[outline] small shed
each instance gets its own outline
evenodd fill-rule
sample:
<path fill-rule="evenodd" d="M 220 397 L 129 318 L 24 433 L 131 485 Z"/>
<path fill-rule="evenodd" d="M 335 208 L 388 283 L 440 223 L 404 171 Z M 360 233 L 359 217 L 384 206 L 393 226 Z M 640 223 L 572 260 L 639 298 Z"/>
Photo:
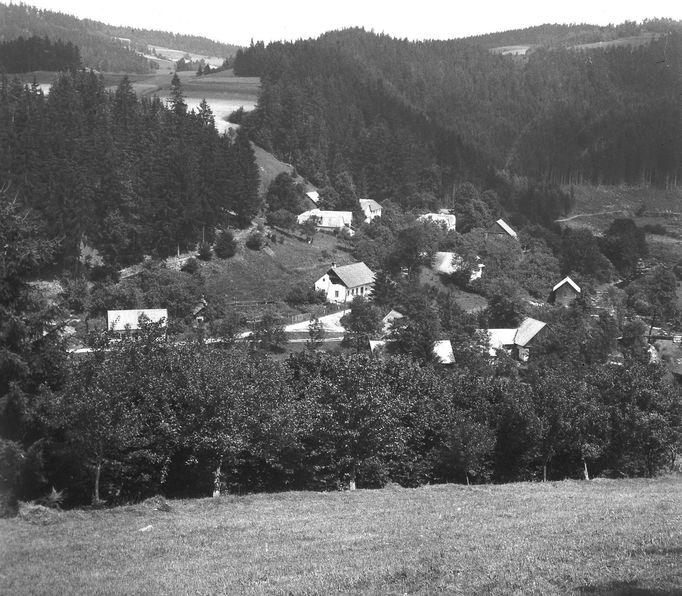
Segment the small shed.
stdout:
<path fill-rule="evenodd" d="M 581 289 L 571 278 L 567 276 L 553 287 L 550 298 L 550 302 L 558 305 L 567 306 L 581 294 Z"/>
<path fill-rule="evenodd" d="M 507 236 L 512 238 L 518 241 L 518 235 L 504 220 L 500 218 L 489 227 L 486 233 L 490 235 L 501 236 Z"/>

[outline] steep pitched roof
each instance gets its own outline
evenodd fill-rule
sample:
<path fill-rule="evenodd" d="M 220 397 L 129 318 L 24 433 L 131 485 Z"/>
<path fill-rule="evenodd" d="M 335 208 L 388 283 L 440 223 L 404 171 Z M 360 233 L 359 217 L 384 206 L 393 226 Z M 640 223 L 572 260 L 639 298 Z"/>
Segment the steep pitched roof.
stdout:
<path fill-rule="evenodd" d="M 349 265 L 334 267 L 329 270 L 329 273 L 336 275 L 339 279 L 347 288 L 351 288 L 374 283 L 375 275 L 364 262 L 357 262 Z"/>
<path fill-rule="evenodd" d="M 553 287 L 552 291 L 555 292 L 563 285 L 567 283 L 577 292 L 580 293 L 581 289 L 571 278 L 567 276 Z"/>
<path fill-rule="evenodd" d="M 529 317 L 524 319 L 516 331 L 514 339 L 515 344 L 521 347 L 525 347 L 547 324 L 543 322 Z"/>
<path fill-rule="evenodd" d="M 504 220 L 500 218 L 494 223 L 492 227 L 493 229 L 496 225 L 500 228 L 510 236 L 516 239 L 519 238 L 517 234 Z"/>

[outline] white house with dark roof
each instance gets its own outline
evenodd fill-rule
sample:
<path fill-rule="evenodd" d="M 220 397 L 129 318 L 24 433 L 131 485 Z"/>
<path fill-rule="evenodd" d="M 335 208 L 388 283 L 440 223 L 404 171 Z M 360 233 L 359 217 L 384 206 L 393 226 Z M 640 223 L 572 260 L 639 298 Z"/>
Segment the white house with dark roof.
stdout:
<path fill-rule="evenodd" d="M 511 353 L 523 362 L 528 361 L 532 344 L 542 330 L 546 327 L 546 323 L 527 316 L 517 328 L 488 329 L 487 332 L 489 339 L 489 354 L 495 357 L 497 350 L 502 349 Z"/>
<path fill-rule="evenodd" d="M 328 302 L 342 303 L 352 301 L 354 297 L 359 296 L 367 297 L 371 295 L 375 279 L 375 275 L 363 261 L 343 266 L 332 266 L 324 275 L 315 282 L 314 287 L 316 291 L 323 291 Z"/>
<path fill-rule="evenodd" d="M 581 289 L 571 278 L 567 276 L 552 288 L 552 292 L 550 297 L 550 301 L 557 305 L 567 306 L 581 294 Z"/>
<path fill-rule="evenodd" d="M 368 223 L 376 217 L 381 217 L 382 211 L 382 206 L 377 202 L 371 199 L 360 199 L 359 201 L 361 209 L 365 216 L 365 222 Z"/>
<path fill-rule="evenodd" d="M 131 309 L 127 310 L 111 310 L 107 311 L 107 330 L 116 332 L 135 331 L 140 329 L 140 322 L 144 320 L 154 323 L 160 323 L 164 328 L 167 324 L 168 320 L 168 314 L 167 309 Z"/>
<path fill-rule="evenodd" d="M 500 218 L 489 227 L 486 234 L 493 235 L 504 236 L 508 236 L 518 241 L 518 235 L 504 220 Z"/>

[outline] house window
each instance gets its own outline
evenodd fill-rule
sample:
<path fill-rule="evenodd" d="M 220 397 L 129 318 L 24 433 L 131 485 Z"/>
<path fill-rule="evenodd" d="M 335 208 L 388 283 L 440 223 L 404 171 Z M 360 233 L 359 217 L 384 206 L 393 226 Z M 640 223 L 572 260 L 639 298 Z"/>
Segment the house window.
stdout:
<path fill-rule="evenodd" d="M 337 290 L 335 290 L 335 298 L 338 298 L 339 296 L 339 291 Z"/>

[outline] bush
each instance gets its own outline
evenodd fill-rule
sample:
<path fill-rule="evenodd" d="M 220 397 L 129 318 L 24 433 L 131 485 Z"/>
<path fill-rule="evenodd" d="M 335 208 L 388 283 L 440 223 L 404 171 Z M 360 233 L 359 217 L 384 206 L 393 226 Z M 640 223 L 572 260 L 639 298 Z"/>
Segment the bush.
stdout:
<path fill-rule="evenodd" d="M 236 254 L 237 243 L 231 231 L 225 229 L 218 237 L 215 243 L 214 251 L 217 256 L 222 259 L 230 258 Z"/>
<path fill-rule="evenodd" d="M 663 236 L 667 235 L 667 231 L 665 227 L 660 224 L 645 224 L 641 229 L 646 233 L 650 234 L 659 235 L 663 235 Z"/>
<path fill-rule="evenodd" d="M 265 237 L 261 232 L 255 231 L 248 235 L 248 237 L 245 243 L 248 249 L 255 250 L 260 250 L 265 244 Z"/>
<path fill-rule="evenodd" d="M 325 302 L 325 297 L 324 292 L 315 290 L 314 288 L 303 285 L 299 285 L 293 287 L 288 293 L 285 299 L 286 302 L 293 305 L 312 304 L 321 304 Z"/>
<path fill-rule="evenodd" d="M 197 260 L 193 257 L 188 259 L 181 269 L 184 272 L 191 274 L 198 272 L 199 268 L 199 264 Z"/>
<path fill-rule="evenodd" d="M 266 222 L 269 226 L 282 228 L 283 229 L 292 229 L 296 226 L 297 220 L 296 215 L 290 211 L 285 209 L 279 209 L 275 211 L 268 212 L 266 216 Z"/>
<path fill-rule="evenodd" d="M 198 258 L 204 261 L 209 261 L 212 256 L 212 250 L 210 244 L 206 242 L 202 242 L 199 246 L 198 253 Z"/>

